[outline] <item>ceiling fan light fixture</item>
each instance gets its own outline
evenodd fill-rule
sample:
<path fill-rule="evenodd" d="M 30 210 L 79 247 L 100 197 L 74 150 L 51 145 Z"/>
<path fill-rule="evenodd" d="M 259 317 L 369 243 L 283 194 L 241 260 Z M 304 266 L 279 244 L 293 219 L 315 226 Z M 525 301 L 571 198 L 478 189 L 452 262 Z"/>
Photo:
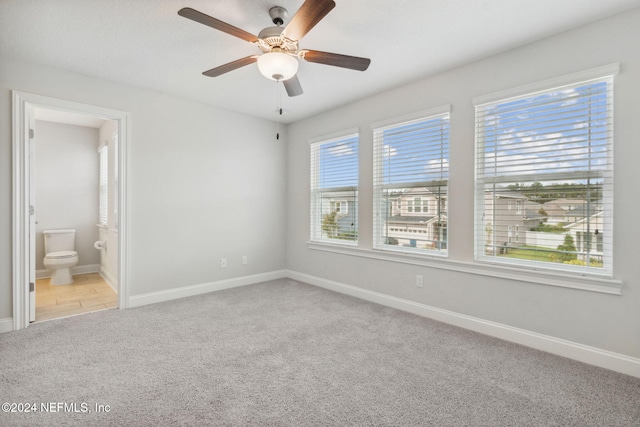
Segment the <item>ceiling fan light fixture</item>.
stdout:
<path fill-rule="evenodd" d="M 294 76 L 298 69 L 298 60 L 293 56 L 280 52 L 270 52 L 262 55 L 257 59 L 258 68 L 263 75 L 269 79 L 277 81 L 282 81 L 287 80 Z"/>

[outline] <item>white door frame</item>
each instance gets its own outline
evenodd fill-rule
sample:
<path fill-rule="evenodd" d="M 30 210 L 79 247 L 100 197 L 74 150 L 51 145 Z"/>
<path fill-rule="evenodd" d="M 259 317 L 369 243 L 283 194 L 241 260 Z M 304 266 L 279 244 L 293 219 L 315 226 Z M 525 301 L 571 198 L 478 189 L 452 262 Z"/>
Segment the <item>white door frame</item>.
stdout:
<path fill-rule="evenodd" d="M 30 303 L 29 299 L 30 237 L 30 207 L 29 122 L 34 113 L 34 108 L 43 108 L 94 116 L 108 120 L 115 120 L 118 124 L 118 165 L 119 169 L 118 196 L 118 264 L 117 268 L 118 282 L 118 303 L 120 309 L 127 309 L 129 300 L 128 237 L 128 211 L 127 207 L 128 193 L 128 143 L 130 139 L 130 114 L 125 112 L 17 91 L 12 91 L 13 159 L 12 233 L 13 305 L 13 330 L 28 328 Z"/>

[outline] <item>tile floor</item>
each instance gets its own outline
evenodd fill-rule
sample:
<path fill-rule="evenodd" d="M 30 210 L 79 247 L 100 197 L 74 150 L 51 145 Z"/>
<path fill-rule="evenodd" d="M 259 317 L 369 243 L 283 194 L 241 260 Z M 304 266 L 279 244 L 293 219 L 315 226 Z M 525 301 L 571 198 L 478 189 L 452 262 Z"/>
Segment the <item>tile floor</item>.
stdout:
<path fill-rule="evenodd" d="M 97 273 L 88 273 L 90 274 L 74 275 L 74 283 L 67 285 L 50 285 L 48 278 L 36 280 L 36 322 L 46 320 L 110 308 L 118 307 L 117 295 L 105 280 Z"/>

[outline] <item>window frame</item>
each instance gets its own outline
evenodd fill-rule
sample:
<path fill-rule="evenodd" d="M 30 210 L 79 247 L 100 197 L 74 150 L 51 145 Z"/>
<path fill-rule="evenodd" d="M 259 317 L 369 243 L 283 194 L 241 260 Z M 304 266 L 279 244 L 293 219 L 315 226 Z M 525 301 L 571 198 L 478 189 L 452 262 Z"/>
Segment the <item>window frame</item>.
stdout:
<path fill-rule="evenodd" d="M 410 255 L 444 257 L 448 257 L 448 238 L 444 245 L 438 240 L 437 247 L 433 249 L 412 247 L 413 242 L 418 239 L 407 237 L 410 246 L 391 245 L 384 242 L 384 238 L 389 239 L 389 233 L 385 236 L 383 232 L 384 224 L 382 206 L 383 192 L 387 189 L 395 187 L 404 189 L 428 187 L 437 181 L 411 182 L 409 186 L 398 184 L 383 184 L 385 178 L 384 171 L 385 143 L 381 135 L 384 131 L 423 122 L 441 119 L 445 119 L 447 123 L 446 131 L 446 137 L 441 138 L 441 156 L 439 160 L 442 164 L 446 161 L 446 178 L 445 198 L 449 198 L 448 181 L 448 171 L 450 136 L 451 105 L 444 105 L 432 109 L 421 111 L 408 115 L 394 118 L 372 124 L 374 161 L 373 172 L 373 250 L 391 252 L 403 255 Z M 406 199 L 407 214 L 422 213 L 423 204 L 429 202 L 421 195 L 417 195 L 421 202 L 417 211 L 416 197 L 412 196 Z M 448 212 L 444 212 L 446 227 L 438 226 L 438 232 L 442 235 L 442 228 L 448 228 Z M 442 158 L 442 152 L 446 153 L 446 158 Z M 438 199 L 439 207 L 442 199 Z M 443 235 L 449 235 L 447 230 Z M 441 178 L 438 182 L 442 182 Z"/>
<path fill-rule="evenodd" d="M 619 64 L 615 63 L 604 66 L 495 93 L 474 98 L 473 103 L 476 111 L 475 152 L 475 199 L 474 252 L 476 262 L 487 263 L 513 268 L 526 268 L 530 270 L 561 274 L 613 278 L 613 272 L 613 177 L 614 170 L 613 157 L 613 128 L 614 116 L 613 112 L 614 80 L 619 71 Z M 565 264 L 542 261 L 520 260 L 509 258 L 501 258 L 494 255 L 485 255 L 484 246 L 485 235 L 484 210 L 485 185 L 492 180 L 482 177 L 480 171 L 484 160 L 482 155 L 482 134 L 479 123 L 479 108 L 489 105 L 496 105 L 513 101 L 519 99 L 533 98 L 546 93 L 558 92 L 564 88 L 574 88 L 585 85 L 601 81 L 611 85 L 607 91 L 607 105 L 611 110 L 610 118 L 607 124 L 608 134 L 606 146 L 607 150 L 607 163 L 609 168 L 604 173 L 608 176 L 603 178 L 605 190 L 609 201 L 606 219 L 606 227 L 607 231 L 604 244 L 610 249 L 607 254 L 603 254 L 603 268 L 576 266 Z M 525 180 L 519 180 L 517 174 L 511 176 L 515 182 L 528 182 Z M 540 181 L 545 181 L 549 179 L 542 172 Z M 508 181 L 509 175 L 500 178 L 504 183 Z M 590 170 L 583 175 L 590 176 L 595 172 Z M 517 200 L 514 208 L 518 209 Z M 564 177 L 557 179 L 569 179 Z"/>

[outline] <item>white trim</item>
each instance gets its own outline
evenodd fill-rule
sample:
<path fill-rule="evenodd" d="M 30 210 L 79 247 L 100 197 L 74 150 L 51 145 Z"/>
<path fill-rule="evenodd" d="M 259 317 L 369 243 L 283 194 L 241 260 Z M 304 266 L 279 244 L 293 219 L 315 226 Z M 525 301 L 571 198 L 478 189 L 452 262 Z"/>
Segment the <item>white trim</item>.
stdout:
<path fill-rule="evenodd" d="M 640 359 L 558 338 L 474 317 L 403 299 L 341 283 L 293 271 L 287 270 L 285 275 L 289 278 L 379 304 L 415 314 L 508 341 L 596 366 L 640 378 Z"/>
<path fill-rule="evenodd" d="M 119 286 L 118 299 L 120 308 L 126 308 L 128 303 L 129 264 L 129 236 L 127 231 L 128 217 L 128 177 L 129 171 L 128 154 L 131 131 L 129 122 L 130 114 L 125 112 L 38 95 L 13 90 L 12 94 L 13 188 L 12 206 L 13 218 L 12 228 L 13 310 L 13 330 L 25 329 L 29 324 L 29 294 L 28 289 L 29 247 L 27 243 L 29 238 L 28 191 L 25 186 L 28 182 L 28 172 L 26 165 L 28 155 L 25 142 L 28 138 L 28 120 L 33 108 L 42 108 L 94 116 L 118 122 L 119 144 L 119 197 L 118 222 L 120 226 L 118 244 L 119 258 L 118 266 Z"/>
<path fill-rule="evenodd" d="M 77 275 L 93 273 L 98 273 L 100 269 L 100 265 L 98 264 L 88 264 L 86 265 L 82 265 L 76 266 L 71 268 L 72 275 Z"/>
<path fill-rule="evenodd" d="M 512 342 L 603 368 L 640 378 L 640 359 L 550 336 L 454 312 L 396 297 L 290 270 L 279 270 L 271 272 L 247 276 L 139 295 L 131 297 L 128 306 L 136 307 L 247 285 L 284 278 L 289 278 L 337 292 L 439 321 Z M 13 318 L 0 319 L 0 333 L 12 331 Z"/>
<path fill-rule="evenodd" d="M 499 100 L 504 101 L 524 95 L 533 95 L 538 92 L 569 85 L 575 85 L 576 83 L 589 81 L 619 74 L 620 68 L 619 62 L 606 65 L 570 74 L 516 87 L 484 95 L 477 96 L 472 99 L 472 102 L 475 107 L 495 102 Z"/>
<path fill-rule="evenodd" d="M 309 249 L 379 260 L 420 266 L 500 278 L 523 282 L 555 286 L 616 295 L 621 295 L 623 282 L 619 280 L 586 276 L 575 276 L 530 269 L 522 266 L 516 267 L 460 261 L 454 260 L 433 254 L 419 256 L 408 252 L 401 252 L 394 254 L 387 250 L 358 248 L 326 244 L 313 241 L 306 243 Z"/>
<path fill-rule="evenodd" d="M 98 273 L 100 270 L 100 264 L 88 264 L 84 265 L 75 266 L 71 268 L 71 274 L 74 275 L 94 273 Z M 36 270 L 36 279 L 42 279 L 51 277 L 52 271 L 47 269 Z"/>
<path fill-rule="evenodd" d="M 106 270 L 101 266 L 99 266 L 99 270 L 98 272 L 100 275 L 107 283 L 113 290 L 117 295 L 118 293 L 117 278 L 113 277 L 111 273 Z"/>
<path fill-rule="evenodd" d="M 0 333 L 4 333 L 13 331 L 13 319 L 14 318 L 10 317 L 8 318 L 4 318 L 0 319 Z"/>
<path fill-rule="evenodd" d="M 310 145 L 316 144 L 320 142 L 327 143 L 346 138 L 355 136 L 359 136 L 359 128 L 350 128 L 345 130 L 333 132 L 322 136 L 315 137 L 309 140 Z"/>
<path fill-rule="evenodd" d="M 188 286 L 161 291 L 132 296 L 129 299 L 129 307 L 136 307 L 188 297 L 226 289 L 234 288 L 287 277 L 285 270 L 280 270 L 271 272 L 239 277 L 212 282 Z"/>
<path fill-rule="evenodd" d="M 25 328 L 29 322 L 29 312 L 26 308 L 26 303 L 29 299 L 28 285 L 29 279 L 29 248 L 26 243 L 29 230 L 29 220 L 27 216 L 29 201 L 24 199 L 28 196 L 25 187 L 28 183 L 28 170 L 25 170 L 25 160 L 28 156 L 27 147 L 23 142 L 28 140 L 28 125 L 24 125 L 28 117 L 26 103 L 20 94 L 14 91 L 12 95 L 12 137 L 13 143 L 12 147 L 13 155 L 12 163 L 13 169 L 12 220 L 12 277 L 13 283 L 12 287 L 13 293 L 13 330 Z"/>
<path fill-rule="evenodd" d="M 429 118 L 435 118 L 440 115 L 450 114 L 452 109 L 451 104 L 444 105 L 416 112 L 405 115 L 382 120 L 370 124 L 371 130 L 383 130 L 388 127 L 392 126 L 403 125 L 413 121 L 417 121 Z"/>

